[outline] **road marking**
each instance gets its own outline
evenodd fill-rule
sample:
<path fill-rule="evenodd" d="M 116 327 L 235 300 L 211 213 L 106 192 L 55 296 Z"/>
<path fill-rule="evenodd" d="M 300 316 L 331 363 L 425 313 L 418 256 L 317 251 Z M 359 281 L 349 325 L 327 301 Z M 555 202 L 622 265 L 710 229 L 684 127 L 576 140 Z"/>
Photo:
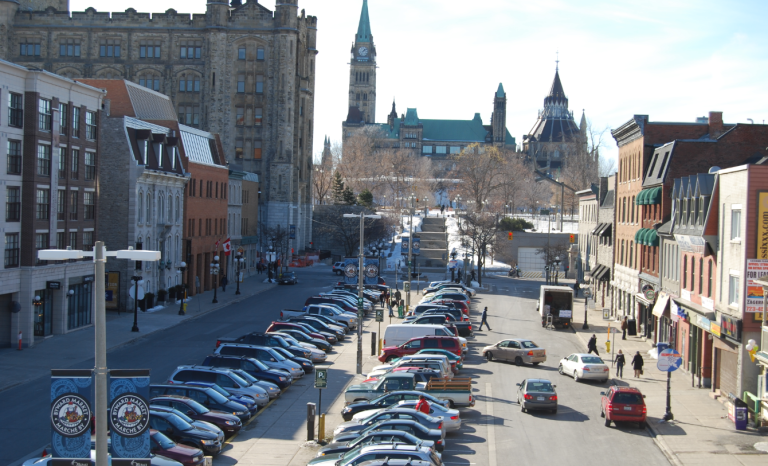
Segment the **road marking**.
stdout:
<path fill-rule="evenodd" d="M 489 466 L 497 466 L 496 455 L 496 449 L 494 421 L 494 413 L 492 399 L 492 388 L 491 383 L 486 383 L 486 402 L 487 420 L 486 420 L 488 444 L 489 450 Z"/>

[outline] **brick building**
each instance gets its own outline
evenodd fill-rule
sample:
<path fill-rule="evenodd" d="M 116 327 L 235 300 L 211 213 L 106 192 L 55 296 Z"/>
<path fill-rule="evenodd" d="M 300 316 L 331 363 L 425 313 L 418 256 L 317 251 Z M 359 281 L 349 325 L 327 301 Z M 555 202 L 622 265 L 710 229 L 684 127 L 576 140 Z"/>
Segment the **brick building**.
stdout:
<path fill-rule="evenodd" d="M 244 269 L 247 274 L 256 272 L 256 266 L 261 256 L 260 243 L 260 239 L 258 227 L 259 223 L 259 209 L 258 199 L 261 193 L 259 185 L 259 176 L 253 173 L 246 173 L 242 181 L 242 201 L 241 246 L 243 249 L 243 255 L 246 260 Z"/>
<path fill-rule="evenodd" d="M 141 13 L 131 8 L 122 13 L 97 12 L 93 7 L 81 12 L 69 12 L 69 0 L 0 0 L 0 58 L 72 78 L 125 79 L 170 96 L 181 124 L 219 134 L 223 149 L 230 154 L 230 168 L 257 174 L 262 183 L 263 196 L 253 201 L 261 203 L 263 223 L 269 227 L 295 225 L 296 237 L 290 246 L 301 250 L 311 241 L 311 187 L 317 18 L 298 11 L 298 0 L 279 0 L 272 11 L 256 0 L 243 1 L 241 6 L 231 7 L 224 1 L 209 1 L 203 14 L 186 14 L 170 9 L 163 13 Z"/>
<path fill-rule="evenodd" d="M 16 345 L 18 334 L 22 332 L 23 346 L 30 346 L 42 338 L 75 330 L 92 324 L 92 298 L 94 274 L 92 261 L 57 263 L 37 260 L 37 250 L 55 248 L 92 249 L 97 233 L 97 170 L 100 158 L 99 121 L 104 91 L 41 70 L 31 69 L 0 60 L 0 106 L 4 111 L 0 118 L 0 163 L 4 168 L 0 178 L 5 186 L 3 207 L 4 261 L 0 277 L 0 346 Z"/>
<path fill-rule="evenodd" d="M 597 226 L 591 233 L 596 239 L 597 247 L 597 267 L 592 273 L 592 279 L 594 290 L 594 298 L 598 306 L 605 308 L 610 308 L 611 298 L 609 283 L 612 277 L 614 252 L 613 234 L 615 227 L 615 187 L 616 175 L 600 178 L 599 199 L 599 208 Z"/>

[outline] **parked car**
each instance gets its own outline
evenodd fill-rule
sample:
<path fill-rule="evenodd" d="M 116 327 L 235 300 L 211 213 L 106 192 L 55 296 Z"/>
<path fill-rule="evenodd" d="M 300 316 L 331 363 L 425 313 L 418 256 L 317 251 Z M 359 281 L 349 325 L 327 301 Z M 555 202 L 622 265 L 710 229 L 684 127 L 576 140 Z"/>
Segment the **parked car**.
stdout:
<path fill-rule="evenodd" d="M 568 375 L 573 377 L 574 381 L 585 380 L 597 380 L 603 383 L 607 381 L 610 375 L 609 368 L 600 357 L 589 354 L 574 353 L 563 359 L 560 362 L 558 370 L 560 374 Z"/>
<path fill-rule="evenodd" d="M 279 332 L 270 332 L 266 334 L 280 337 L 292 345 L 301 347 L 309 351 L 310 355 L 308 358 L 313 364 L 325 362 L 327 358 L 326 352 L 309 343 L 304 343 L 287 334 Z"/>
<path fill-rule="evenodd" d="M 150 398 L 168 395 L 174 395 L 191 398 L 209 409 L 230 413 L 236 416 L 243 422 L 251 419 L 251 413 L 247 406 L 229 399 L 217 391 L 210 387 L 192 386 L 188 385 L 154 384 L 150 384 Z"/>
<path fill-rule="evenodd" d="M 344 271 L 346 265 L 345 262 L 335 262 L 332 267 L 332 272 L 337 275 L 343 275 Z"/>
<path fill-rule="evenodd" d="M 338 325 L 331 325 L 318 318 L 322 316 L 314 316 L 312 317 L 294 317 L 287 320 L 286 322 L 293 322 L 305 324 L 313 328 L 317 331 L 330 333 L 336 337 L 337 341 L 341 341 L 345 340 L 346 330 Z M 268 329 L 268 331 L 272 331 L 272 329 Z"/>
<path fill-rule="evenodd" d="M 493 345 L 486 346 L 482 351 L 482 355 L 489 361 L 496 360 L 512 362 L 519 366 L 526 364 L 531 364 L 535 366 L 546 361 L 546 350 L 540 347 L 533 341 L 526 339 L 505 339 Z"/>
<path fill-rule="evenodd" d="M 221 337 L 217 339 L 216 346 L 217 347 L 224 343 L 238 343 L 270 347 L 278 347 L 286 349 L 295 356 L 306 358 L 310 358 L 311 354 L 310 350 L 299 345 L 293 345 L 281 337 L 259 332 L 253 332 L 241 336 L 237 338 L 231 338 Z"/>
<path fill-rule="evenodd" d="M 341 332 L 343 333 L 342 337 L 351 331 L 351 329 L 347 323 L 338 321 L 328 316 L 319 314 L 309 315 L 303 315 L 295 316 L 299 319 L 306 318 L 322 322 L 323 323 L 335 332 Z M 291 320 L 290 318 L 287 320 Z"/>
<path fill-rule="evenodd" d="M 298 284 L 298 280 L 294 272 L 284 272 L 280 277 L 278 281 L 279 286 L 280 285 L 289 285 L 287 284 L 293 285 Z"/>
<path fill-rule="evenodd" d="M 530 410 L 547 410 L 553 413 L 557 413 L 558 401 L 557 394 L 555 390 L 556 386 L 546 379 L 527 379 L 517 384 L 517 400 L 522 412 Z"/>
<path fill-rule="evenodd" d="M 424 358 L 414 358 L 407 356 L 391 364 L 386 364 L 373 367 L 367 377 L 377 377 L 393 371 L 398 368 L 404 367 L 421 368 L 432 370 L 438 372 L 440 378 L 449 379 L 453 379 L 453 374 L 450 363 L 445 360 L 441 360 Z"/>
<path fill-rule="evenodd" d="M 418 400 L 420 396 L 424 396 L 430 404 L 441 404 L 447 407 L 450 402 L 442 400 L 421 391 L 414 391 L 403 390 L 390 392 L 371 400 L 360 401 L 349 404 L 343 408 L 341 413 L 344 420 L 347 421 L 351 420 L 354 415 L 360 412 L 376 409 L 387 408 L 394 405 L 399 402 L 405 400 Z"/>
<path fill-rule="evenodd" d="M 175 414 L 154 409 L 150 409 L 149 423 L 151 428 L 161 432 L 176 442 L 188 445 L 193 445 L 208 454 L 215 455 L 221 451 L 223 439 L 223 434 L 220 436 L 213 432 L 195 427 L 184 420 Z"/>
<path fill-rule="evenodd" d="M 357 309 L 356 306 L 352 306 L 350 305 L 339 297 L 327 296 L 312 296 L 305 301 L 304 306 L 315 304 L 334 304 L 338 306 L 344 310 L 350 312 L 357 313 Z"/>
<path fill-rule="evenodd" d="M 259 407 L 256 403 L 256 400 L 250 396 L 244 395 L 237 395 L 229 392 L 215 383 L 208 382 L 190 381 L 183 385 L 207 388 L 211 388 L 228 399 L 244 405 L 253 415 L 258 411 Z"/>
<path fill-rule="evenodd" d="M 315 338 L 301 330 L 295 329 L 289 329 L 281 329 L 274 332 L 268 332 L 271 333 L 276 333 L 285 334 L 294 338 L 299 342 L 313 345 L 317 348 L 327 353 L 328 352 L 332 351 L 332 347 L 325 339 Z"/>
<path fill-rule="evenodd" d="M 433 463 L 430 461 L 425 461 L 413 459 L 396 459 L 388 457 L 384 459 L 380 459 L 365 461 L 359 464 L 358 466 L 431 466 Z"/>
<path fill-rule="evenodd" d="M 281 370 L 273 370 L 257 359 L 244 356 L 230 356 L 213 354 L 206 357 L 202 364 L 203 366 L 222 367 L 233 369 L 242 369 L 258 379 L 268 381 L 274 384 L 280 389 L 284 389 L 290 386 L 292 378 L 289 372 Z"/>
<path fill-rule="evenodd" d="M 214 433 L 223 441 L 225 436 L 224 431 L 214 424 L 206 421 L 196 420 L 191 418 L 183 412 L 172 407 L 161 405 L 150 405 L 150 409 L 156 411 L 174 414 L 184 421 L 196 428 L 208 431 Z"/>
<path fill-rule="evenodd" d="M 277 398 L 281 393 L 280 388 L 276 385 L 269 382 L 259 380 L 255 377 L 245 371 L 241 369 L 233 368 L 234 369 L 229 369 L 239 376 L 244 380 L 265 390 L 268 395 L 270 400 Z"/>
<path fill-rule="evenodd" d="M 396 430 L 383 430 L 381 431 L 372 431 L 368 433 L 348 442 L 342 442 L 325 446 L 319 450 L 317 456 L 325 456 L 331 454 L 339 454 L 344 453 L 362 444 L 382 444 L 395 443 L 409 445 L 415 445 L 434 448 L 434 442 L 427 440 L 422 440 L 415 436 L 409 433 Z"/>
<path fill-rule="evenodd" d="M 645 428 L 647 420 L 647 408 L 644 401 L 645 396 L 637 388 L 613 385 L 605 392 L 601 392 L 601 417 L 605 417 L 605 426 L 609 427 L 612 422 L 636 422 L 640 428 Z"/>
<path fill-rule="evenodd" d="M 166 395 L 150 399 L 150 404 L 164 406 L 175 409 L 185 414 L 189 417 L 195 420 L 205 421 L 215 425 L 223 431 L 226 436 L 231 436 L 240 431 L 242 427 L 242 423 L 237 416 L 221 411 L 213 411 L 190 398 L 173 395 Z"/>
<path fill-rule="evenodd" d="M 304 372 L 300 366 L 279 354 L 271 348 L 260 346 L 241 344 L 229 344 L 225 343 L 215 349 L 215 354 L 235 356 L 244 356 L 260 360 L 262 362 L 271 369 L 278 369 L 287 371 L 291 376 L 293 380 L 303 377 Z"/>
<path fill-rule="evenodd" d="M 297 322 L 284 322 L 276 321 L 271 324 L 267 331 L 269 333 L 284 330 L 291 330 L 300 331 L 315 339 L 323 340 L 330 345 L 337 343 L 338 340 L 334 334 L 327 332 L 321 332 L 308 325 Z"/>
<path fill-rule="evenodd" d="M 458 321 L 450 313 L 429 313 L 425 312 L 419 317 L 417 317 L 410 321 L 406 319 L 403 323 L 416 325 L 433 324 L 442 325 L 450 329 L 451 327 L 456 328 L 455 336 L 469 337 L 473 336 L 472 324 L 468 321 Z"/>
<path fill-rule="evenodd" d="M 404 372 L 413 373 L 415 376 L 415 381 L 418 383 L 426 383 L 435 378 L 443 378 L 443 374 L 437 370 L 421 367 L 411 367 L 406 366 L 402 367 L 398 367 L 392 368 L 389 372 Z M 371 383 L 376 381 L 384 373 L 370 376 L 361 383 Z"/>
<path fill-rule="evenodd" d="M 416 390 L 428 393 L 437 398 L 448 400 L 451 407 L 472 407 L 476 403 L 471 391 L 471 378 L 456 378 L 450 382 L 433 379 L 426 384 L 417 384 L 413 374 L 400 372 L 384 374 L 376 383 L 350 385 L 345 392 L 345 400 L 349 403 L 377 398 L 387 392 L 398 390 Z"/>
<path fill-rule="evenodd" d="M 302 357 L 298 357 L 293 355 L 287 350 L 283 348 L 278 347 L 274 347 L 273 350 L 287 359 L 299 365 L 305 374 L 314 371 L 314 365 L 311 360 Z"/>
<path fill-rule="evenodd" d="M 315 304 L 304 306 L 302 310 L 291 310 L 285 309 L 280 312 L 280 319 L 287 319 L 291 317 L 312 316 L 320 315 L 328 317 L 340 325 L 344 325 L 353 330 L 357 328 L 357 315 L 348 312 L 333 304 Z"/>
<path fill-rule="evenodd" d="M 458 356 L 452 352 L 447 350 L 436 348 L 427 348 L 421 350 L 416 353 L 416 355 L 427 354 L 445 355 L 449 361 L 456 364 L 456 368 L 460 370 L 463 366 L 462 359 Z"/>
<path fill-rule="evenodd" d="M 382 362 L 390 362 L 396 358 L 400 358 L 404 356 L 414 354 L 423 349 L 433 348 L 449 350 L 458 356 L 462 356 L 463 352 L 459 341 L 457 337 L 442 335 L 444 336 L 423 336 L 411 338 L 398 346 L 387 346 L 382 349 L 382 352 L 378 359 Z M 385 339 L 385 345 L 388 340 Z"/>
<path fill-rule="evenodd" d="M 439 403 L 435 403 L 429 402 L 430 410 L 429 415 L 433 417 L 439 417 L 443 419 L 446 432 L 451 432 L 458 431 L 461 427 L 462 423 L 459 410 L 450 408 Z M 418 402 L 417 400 L 404 400 L 395 405 L 398 408 L 411 409 L 415 409 Z"/>
<path fill-rule="evenodd" d="M 442 462 L 435 452 L 431 448 L 412 445 L 392 444 L 363 444 L 343 454 L 331 454 L 315 458 L 308 463 L 308 466 L 356 466 L 364 462 L 372 460 L 385 458 L 429 461 L 433 466 L 441 466 Z"/>
<path fill-rule="evenodd" d="M 207 366 L 183 365 L 178 367 L 168 378 L 168 383 L 179 384 L 183 384 L 189 382 L 204 382 L 213 383 L 236 395 L 248 396 L 254 399 L 259 407 L 265 406 L 269 401 L 269 395 L 265 390 L 245 380 L 227 368 L 219 368 Z"/>
<path fill-rule="evenodd" d="M 178 462 L 185 466 L 203 466 L 205 463 L 205 456 L 202 450 L 198 448 L 185 445 L 178 444 L 169 438 L 164 434 L 154 429 L 150 429 L 150 453 L 169 458 Z"/>
<path fill-rule="evenodd" d="M 388 420 L 380 421 L 359 432 L 351 432 L 334 437 L 331 444 L 351 441 L 362 435 L 375 431 L 388 430 L 397 430 L 409 433 L 420 439 L 433 441 L 438 452 L 443 452 L 445 445 L 444 439 L 445 433 L 441 430 L 428 428 L 416 421 L 403 419 L 390 419 Z"/>

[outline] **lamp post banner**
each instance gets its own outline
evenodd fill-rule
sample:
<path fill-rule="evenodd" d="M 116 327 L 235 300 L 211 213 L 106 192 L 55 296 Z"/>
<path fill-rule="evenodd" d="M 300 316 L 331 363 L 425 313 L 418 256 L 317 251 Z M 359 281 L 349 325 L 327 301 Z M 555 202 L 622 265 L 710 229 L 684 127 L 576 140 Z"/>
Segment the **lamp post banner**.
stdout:
<path fill-rule="evenodd" d="M 355 258 L 345 258 L 344 275 L 344 280 L 345 284 L 358 284 L 358 267 L 359 259 Z"/>
<path fill-rule="evenodd" d="M 380 273 L 379 268 L 379 260 L 376 258 L 371 259 L 367 258 L 364 261 L 364 284 L 369 285 L 373 285 L 378 284 L 378 278 Z"/>
<path fill-rule="evenodd" d="M 93 385 L 93 374 L 91 369 L 84 370 L 51 370 L 51 412 L 50 410 L 52 458 L 91 458 L 91 419 L 93 415 L 92 401 Z"/>
<path fill-rule="evenodd" d="M 109 370 L 109 403 L 108 420 L 111 433 L 111 445 L 110 452 L 114 458 L 137 460 L 146 460 L 149 465 L 150 445 L 149 416 L 149 370 Z M 135 463 L 140 465 L 144 461 Z"/>

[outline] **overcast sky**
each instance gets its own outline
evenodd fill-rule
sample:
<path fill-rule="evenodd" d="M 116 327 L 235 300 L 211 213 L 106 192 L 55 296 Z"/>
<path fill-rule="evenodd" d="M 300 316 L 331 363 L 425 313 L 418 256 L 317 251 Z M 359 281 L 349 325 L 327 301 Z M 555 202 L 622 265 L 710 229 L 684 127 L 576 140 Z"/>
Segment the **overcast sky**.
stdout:
<path fill-rule="evenodd" d="M 490 119 L 494 94 L 500 81 L 507 92 L 507 127 L 519 144 L 533 125 L 551 85 L 558 50 L 562 82 L 577 123 L 583 109 L 595 128 L 615 128 L 636 114 L 648 114 L 652 121 L 692 121 L 712 110 L 723 111 L 726 123 L 768 120 L 768 60 L 768 33 L 765 24 L 768 2 L 757 0 L 510 0 L 369 0 L 371 27 L 378 55 L 377 122 L 385 122 L 394 96 L 399 114 L 414 106 L 422 119 L 470 119 L 479 111 L 485 123 Z M 350 50 L 358 25 L 362 0 L 299 0 L 299 8 L 319 18 L 314 151 L 319 155 L 326 134 L 334 141 L 341 139 L 341 122 L 346 118 Z M 171 7 L 180 12 L 199 13 L 205 11 L 205 0 L 71 0 L 71 9 L 81 11 L 91 5 L 100 11 L 123 11 L 131 6 L 141 12 L 162 12 Z M 603 154 L 615 157 L 618 149 L 610 136 Z M 274 11 L 275 0 L 259 0 Z"/>

